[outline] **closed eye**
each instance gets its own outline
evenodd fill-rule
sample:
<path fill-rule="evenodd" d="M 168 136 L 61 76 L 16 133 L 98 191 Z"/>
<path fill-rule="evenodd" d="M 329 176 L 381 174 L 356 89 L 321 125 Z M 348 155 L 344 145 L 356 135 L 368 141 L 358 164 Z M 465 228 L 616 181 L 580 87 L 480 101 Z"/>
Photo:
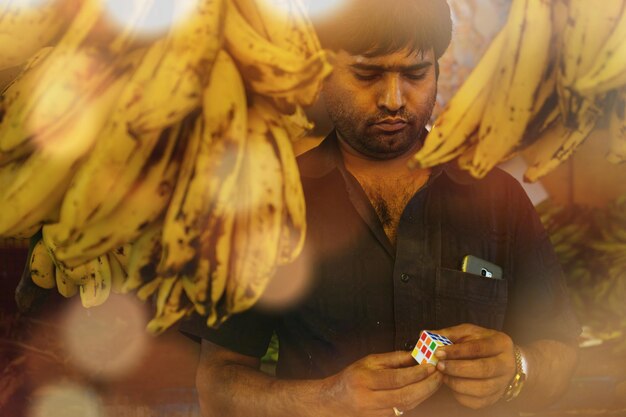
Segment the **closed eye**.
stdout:
<path fill-rule="evenodd" d="M 404 76 L 409 79 L 414 80 L 420 80 L 424 78 L 425 78 L 426 74 L 425 72 L 420 72 L 422 73 L 405 73 Z"/>
<path fill-rule="evenodd" d="M 358 80 L 367 81 L 371 81 L 376 79 L 381 76 L 377 73 L 370 73 L 366 74 L 358 73 L 355 72 L 354 75 Z"/>

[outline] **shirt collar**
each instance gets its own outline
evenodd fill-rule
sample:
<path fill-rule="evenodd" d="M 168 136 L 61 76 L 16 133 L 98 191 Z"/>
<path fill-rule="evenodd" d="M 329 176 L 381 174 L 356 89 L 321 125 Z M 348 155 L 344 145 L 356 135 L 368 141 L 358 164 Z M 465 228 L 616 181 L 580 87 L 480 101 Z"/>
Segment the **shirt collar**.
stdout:
<path fill-rule="evenodd" d="M 307 178 L 321 178 L 329 174 L 336 169 L 343 174 L 347 173 L 339 147 L 337 135 L 334 129 L 316 148 L 298 157 L 301 176 Z M 432 168 L 431 174 L 425 186 L 428 186 L 438 178 L 444 170 L 444 165 L 438 165 Z M 450 177 L 454 181 L 454 177 Z"/>

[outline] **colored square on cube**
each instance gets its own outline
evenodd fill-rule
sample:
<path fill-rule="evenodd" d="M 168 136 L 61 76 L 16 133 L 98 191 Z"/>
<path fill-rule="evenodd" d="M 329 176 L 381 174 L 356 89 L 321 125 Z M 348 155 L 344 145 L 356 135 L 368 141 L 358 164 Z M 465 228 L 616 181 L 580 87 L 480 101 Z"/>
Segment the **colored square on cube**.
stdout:
<path fill-rule="evenodd" d="M 437 365 L 438 359 L 434 354 L 439 347 L 452 344 L 452 342 L 447 338 L 438 334 L 426 331 L 422 331 L 418 341 L 412 353 L 412 355 L 419 364 L 424 364 L 429 363 L 433 365 Z"/>

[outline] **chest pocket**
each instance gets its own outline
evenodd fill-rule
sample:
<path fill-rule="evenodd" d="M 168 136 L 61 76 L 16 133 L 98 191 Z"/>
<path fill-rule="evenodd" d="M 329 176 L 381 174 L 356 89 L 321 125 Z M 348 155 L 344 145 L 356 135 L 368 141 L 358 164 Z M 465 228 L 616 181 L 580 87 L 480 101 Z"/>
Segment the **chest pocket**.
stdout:
<path fill-rule="evenodd" d="M 507 279 L 492 279 L 438 266 L 436 274 L 435 299 L 435 320 L 437 328 L 444 328 L 463 323 L 469 323 L 497 330 L 502 330 L 507 304 Z"/>

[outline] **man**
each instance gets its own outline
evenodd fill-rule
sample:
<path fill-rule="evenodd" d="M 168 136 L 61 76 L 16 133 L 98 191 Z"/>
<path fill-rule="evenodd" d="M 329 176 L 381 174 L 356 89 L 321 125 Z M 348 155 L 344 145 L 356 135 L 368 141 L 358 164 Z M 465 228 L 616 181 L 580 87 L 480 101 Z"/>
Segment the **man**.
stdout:
<path fill-rule="evenodd" d="M 480 181 L 465 181 L 441 168 L 408 171 L 407 160 L 420 148 L 436 96 L 437 60 L 448 46 L 451 31 L 450 12 L 445 0 L 359 0 L 330 22 L 318 28 L 323 46 L 337 51 L 333 72 L 321 92 L 335 129 L 319 147 L 298 158 L 306 197 L 309 229 L 305 249 L 298 262 L 279 271 L 267 291 L 267 297 L 305 276 L 311 281 L 299 301 L 274 312 L 259 307 L 231 318 L 218 331 L 208 329 L 201 318 L 183 324 L 181 331 L 203 342 L 196 383 L 204 416 L 286 416 L 503 415 L 549 403 L 564 390 L 575 365 L 578 328 L 566 298 L 562 275 L 546 234 L 519 183 L 498 169 Z M 418 365 L 410 354 L 421 329 L 434 329 L 455 343 L 444 348 L 438 366 Z M 460 271 L 461 260 L 468 253 L 503 267 L 503 279 L 484 278 Z M 259 371 L 260 360 L 274 331 L 278 335 L 280 348 L 276 379 Z M 525 384 L 513 383 L 524 370 L 527 378 Z"/>

